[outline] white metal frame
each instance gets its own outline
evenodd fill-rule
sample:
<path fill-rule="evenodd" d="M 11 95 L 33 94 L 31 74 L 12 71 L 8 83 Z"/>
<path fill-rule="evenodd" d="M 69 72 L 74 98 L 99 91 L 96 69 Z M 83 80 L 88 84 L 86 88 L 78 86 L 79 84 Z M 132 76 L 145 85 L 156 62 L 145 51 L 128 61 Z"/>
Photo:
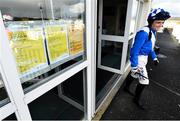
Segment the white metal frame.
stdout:
<path fill-rule="evenodd" d="M 40 86 L 31 91 L 26 94 L 25 93 L 24 99 L 26 104 L 28 104 L 39 97 L 47 92 L 57 86 L 61 83 L 63 82 L 70 77 L 74 75 L 85 68 L 86 68 L 87 64 L 87 61 L 85 61 L 75 67 L 70 69 L 71 70 L 69 70 L 54 78 Z"/>
<path fill-rule="evenodd" d="M 10 96 L 9 96 L 11 101 L 12 102 L 0 108 L 0 114 L 1 114 L 5 115 L 1 117 L 1 120 L 5 118 L 14 112 L 15 112 L 18 120 L 32 120 L 30 115 L 29 110 L 27 105 L 51 89 L 57 86 L 64 81 L 75 74 L 82 70 L 87 68 L 87 79 L 86 86 L 87 88 L 83 90 L 86 90 L 87 99 L 85 101 L 85 119 L 90 120 L 91 120 L 94 114 L 95 110 L 95 90 L 92 89 L 93 82 L 95 85 L 95 82 L 91 81 L 95 79 L 94 72 L 95 67 L 93 59 L 96 58 L 92 55 L 96 52 L 92 53 L 95 48 L 92 48 L 92 45 L 95 44 L 96 36 L 96 17 L 97 1 L 95 0 L 86 0 L 85 7 L 86 5 L 86 44 L 87 60 L 70 69 L 58 76 L 41 85 L 33 90 L 32 90 L 24 95 L 20 80 L 19 79 L 17 70 L 14 58 L 13 59 L 12 51 L 9 46 L 8 40 L 3 22 L 1 14 L 0 17 L 0 27 L 1 25 L 0 32 L 1 34 L 0 39 L 2 43 L 0 44 L 3 51 L 0 51 L 1 52 L 1 56 L 0 60 L 4 70 L 5 75 L 7 79 L 8 80 L 4 82 L 7 89 L 8 94 L 12 95 Z"/>
<path fill-rule="evenodd" d="M 0 41 L 0 49 L 1 47 L 0 55 L 1 69 L 2 67 L 3 71 L 2 75 L 4 80 L 4 84 L 6 88 L 10 99 L 16 109 L 15 111 L 17 119 L 20 120 L 31 120 L 31 118 L 28 107 L 24 102 L 24 95 L 21 84 L 20 79 L 19 79 L 17 70 L 15 60 L 14 62 L 14 58 L 12 54 L 12 50 L 10 49 L 9 42 L 6 32 L 3 22 L 2 15 L 0 11 L 0 34 L 1 32 Z M 7 110 L 11 110 L 13 109 L 9 109 Z"/>
<path fill-rule="evenodd" d="M 10 104 L 7 104 L 4 106 L 0 108 L 0 120 L 2 120 L 8 116 L 12 114 L 16 111 L 15 105 L 12 103 L 8 103 Z"/>
<path fill-rule="evenodd" d="M 137 8 L 136 12 L 136 16 L 135 21 L 134 30 L 133 34 L 129 36 L 131 38 L 135 36 L 137 28 L 137 21 L 139 17 L 138 15 L 139 13 L 139 6 L 140 0 L 132 0 L 132 5 L 131 10 L 133 7 L 134 2 L 137 2 L 136 10 Z M 130 30 L 129 33 L 130 35 Z M 133 11 L 132 9 L 131 11 Z M 131 24 L 131 23 L 130 22 L 130 24 Z"/>
<path fill-rule="evenodd" d="M 132 38 L 135 37 L 135 34 L 136 34 L 137 30 L 139 29 L 139 26 L 138 26 L 141 21 L 140 20 L 141 20 L 141 15 L 142 15 L 142 8 L 143 8 L 143 3 L 145 2 L 143 0 L 132 0 L 133 2 L 132 4 L 134 3 L 134 1 L 138 2 L 138 4 L 137 4 L 137 12 L 136 12 L 136 15 L 137 16 L 135 21 L 134 33 L 132 35 L 129 36 L 128 42 Z M 142 6 L 141 6 L 141 3 L 142 3 Z M 129 34 L 131 34 L 129 33 Z M 133 5 L 132 5 L 133 6 Z M 141 7 L 141 8 L 140 8 Z"/>
<path fill-rule="evenodd" d="M 5 118 L 13 113 L 15 113 L 16 109 L 14 103 L 12 101 L 8 102 L 9 100 L 7 97 L 4 101 L 4 103 L 5 105 L 1 107 L 0 108 L 0 120 L 4 119 Z M 4 81 L 6 79 L 4 78 L 3 77 L 5 77 L 5 73 L 4 75 L 3 70 L 1 64 L 0 65 L 0 71 L 2 76 L 2 79 L 1 81 L 3 81 L 2 83 L 5 82 L 6 84 L 6 81 Z M 9 90 L 6 90 L 8 95 L 11 95 Z M 2 84 L 2 88 L 4 85 L 5 84 Z M 6 103 L 8 104 L 5 104 Z"/>
<path fill-rule="evenodd" d="M 96 80 L 95 82 L 96 78 L 96 39 L 97 19 L 97 0 L 86 0 L 86 34 L 87 32 L 86 36 L 87 54 L 88 65 L 90 65 L 87 68 L 87 102 L 87 108 L 86 120 L 90 121 L 94 115 L 95 113 L 95 100 L 96 92 L 95 94 Z"/>
<path fill-rule="evenodd" d="M 123 74 L 126 63 L 124 62 L 126 62 L 126 58 L 127 52 L 128 42 L 129 38 L 133 38 L 135 34 L 131 35 L 131 36 L 129 35 L 130 27 L 131 18 L 132 14 L 132 10 L 133 0 L 128 0 L 127 8 L 126 19 L 124 34 L 124 36 L 104 35 L 102 33 L 102 18 L 103 4 L 103 0 L 100 0 L 99 7 L 99 29 L 98 46 L 98 68 L 99 68 L 112 72 L 120 74 Z M 121 42 L 123 43 L 122 55 L 121 62 L 120 69 L 115 69 L 111 67 L 105 66 L 101 64 L 101 50 L 102 52 L 101 43 L 102 41 L 106 41 Z"/>

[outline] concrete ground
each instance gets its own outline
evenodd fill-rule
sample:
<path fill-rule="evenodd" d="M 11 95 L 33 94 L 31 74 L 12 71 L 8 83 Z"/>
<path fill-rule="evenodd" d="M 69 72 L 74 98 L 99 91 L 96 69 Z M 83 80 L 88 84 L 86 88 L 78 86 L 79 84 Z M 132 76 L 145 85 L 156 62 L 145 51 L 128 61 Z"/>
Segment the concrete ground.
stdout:
<path fill-rule="evenodd" d="M 147 68 L 150 80 L 150 85 L 146 88 L 145 89 L 142 95 L 142 99 L 141 100 L 147 109 L 145 110 L 140 109 L 139 107 L 134 104 L 132 100 L 133 96 L 128 94 L 128 93 L 123 91 L 124 83 L 122 86 L 106 111 L 103 115 L 101 119 L 102 120 L 129 120 L 133 119 L 138 120 L 180 120 L 180 46 L 174 38 L 169 34 L 167 30 L 165 30 L 164 33 L 158 33 L 157 38 L 157 44 L 160 48 L 160 54 L 158 55 L 160 63 L 156 68 L 153 64 L 152 61 L 149 61 Z M 134 92 L 137 84 L 137 80 L 136 82 L 135 80 L 131 86 L 131 91 Z"/>

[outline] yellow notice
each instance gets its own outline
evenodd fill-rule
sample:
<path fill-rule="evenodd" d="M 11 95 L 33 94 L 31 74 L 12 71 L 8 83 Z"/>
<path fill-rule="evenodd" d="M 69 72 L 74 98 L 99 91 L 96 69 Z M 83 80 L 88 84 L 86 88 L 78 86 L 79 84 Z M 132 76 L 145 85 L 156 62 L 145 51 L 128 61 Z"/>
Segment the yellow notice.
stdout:
<path fill-rule="evenodd" d="M 48 47 L 50 59 L 51 63 L 53 63 L 63 59 L 69 56 L 68 45 L 67 36 L 67 32 L 66 27 L 62 26 L 62 27 L 58 25 L 50 25 L 45 28 L 46 37 L 48 42 Z"/>
<path fill-rule="evenodd" d="M 69 35 L 70 49 L 70 54 L 72 55 L 77 54 L 84 51 L 84 46 L 83 42 L 84 38 L 83 40 L 84 36 L 83 38 L 84 27 L 83 24 L 70 24 L 69 27 Z"/>
<path fill-rule="evenodd" d="M 10 38 L 9 36 L 10 42 L 10 44 L 12 48 L 13 52 L 14 53 L 17 64 L 18 69 L 20 74 L 27 74 L 38 71 L 39 70 L 43 67 L 41 66 L 47 65 L 46 60 L 46 59 L 43 42 L 42 30 L 37 28 L 38 29 L 22 30 L 18 30 L 11 33 L 12 34 Z"/>

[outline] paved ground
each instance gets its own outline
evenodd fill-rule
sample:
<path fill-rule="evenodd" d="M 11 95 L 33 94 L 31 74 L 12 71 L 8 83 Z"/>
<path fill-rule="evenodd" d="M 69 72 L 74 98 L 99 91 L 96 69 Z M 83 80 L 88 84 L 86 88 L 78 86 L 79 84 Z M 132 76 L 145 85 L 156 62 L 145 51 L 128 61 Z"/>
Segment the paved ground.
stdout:
<path fill-rule="evenodd" d="M 158 43 L 157 43 L 160 47 L 161 48 L 159 57 L 160 63 L 157 67 L 153 66 L 151 61 L 150 61 L 147 66 L 150 80 L 150 85 L 144 90 L 142 99 L 143 103 L 148 109 L 149 110 L 144 110 L 140 109 L 132 102 L 133 96 L 129 95 L 128 93 L 123 91 L 123 84 L 119 91 L 102 117 L 101 120 L 128 120 L 132 119 L 141 120 L 145 119 L 148 120 L 154 119 L 155 120 L 180 120 L 180 63 L 180 46 L 175 39 L 172 39 L 172 36 L 166 31 L 163 32 L 165 33 L 160 33 L 157 37 Z M 131 87 L 131 90 L 133 93 L 138 82 L 134 81 Z"/>

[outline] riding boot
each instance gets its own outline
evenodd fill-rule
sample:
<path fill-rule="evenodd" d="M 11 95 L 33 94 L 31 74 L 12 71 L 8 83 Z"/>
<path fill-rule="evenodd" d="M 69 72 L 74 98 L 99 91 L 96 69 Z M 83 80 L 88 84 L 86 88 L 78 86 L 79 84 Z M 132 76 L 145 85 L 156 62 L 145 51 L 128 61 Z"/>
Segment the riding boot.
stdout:
<path fill-rule="evenodd" d="M 124 90 L 125 91 L 132 95 L 134 94 L 131 92 L 130 91 L 130 86 L 133 81 L 135 78 L 134 79 L 131 75 L 127 77 L 129 78 L 126 79 Z"/>
<path fill-rule="evenodd" d="M 140 101 L 141 97 L 143 91 L 146 86 L 147 85 L 139 84 L 138 84 L 136 88 L 135 94 L 134 101 L 141 109 L 144 109 L 144 107 L 141 103 Z"/>

